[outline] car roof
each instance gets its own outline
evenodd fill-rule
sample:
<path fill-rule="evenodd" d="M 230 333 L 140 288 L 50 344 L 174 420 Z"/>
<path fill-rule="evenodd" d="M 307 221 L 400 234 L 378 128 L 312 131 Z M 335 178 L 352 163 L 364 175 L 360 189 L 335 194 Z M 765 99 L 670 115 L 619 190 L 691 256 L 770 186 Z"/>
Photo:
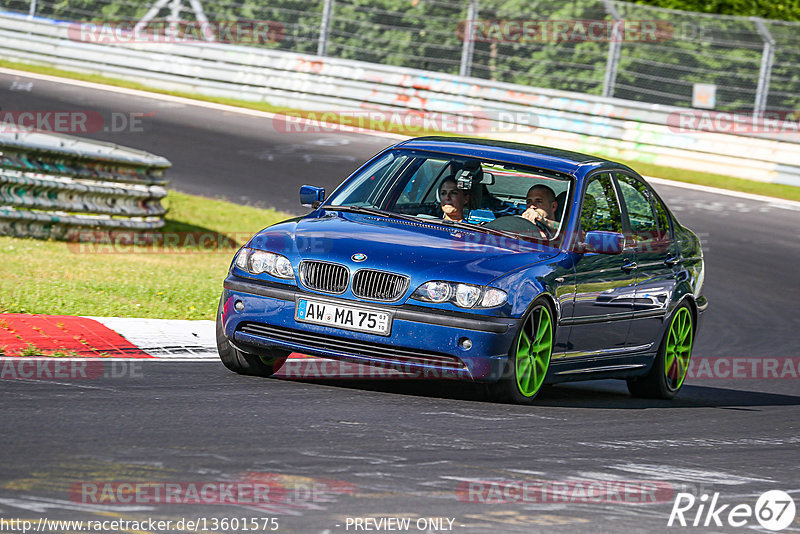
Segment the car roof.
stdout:
<path fill-rule="evenodd" d="M 635 172 L 625 165 L 591 155 L 543 146 L 506 141 L 459 137 L 430 136 L 410 139 L 394 146 L 449 154 L 453 155 L 497 160 L 550 170 L 581 177 L 593 169 L 604 168 L 624 169 Z"/>

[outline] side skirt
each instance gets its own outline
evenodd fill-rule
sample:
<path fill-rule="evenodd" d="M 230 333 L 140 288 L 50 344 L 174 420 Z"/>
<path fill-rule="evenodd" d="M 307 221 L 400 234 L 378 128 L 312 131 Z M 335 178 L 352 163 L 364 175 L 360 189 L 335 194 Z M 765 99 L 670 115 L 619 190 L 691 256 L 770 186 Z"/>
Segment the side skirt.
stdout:
<path fill-rule="evenodd" d="M 545 383 L 552 384 L 565 382 L 606 379 L 624 379 L 647 374 L 652 366 L 656 356 L 656 352 L 649 352 L 631 355 L 585 359 L 574 361 L 552 360 Z"/>

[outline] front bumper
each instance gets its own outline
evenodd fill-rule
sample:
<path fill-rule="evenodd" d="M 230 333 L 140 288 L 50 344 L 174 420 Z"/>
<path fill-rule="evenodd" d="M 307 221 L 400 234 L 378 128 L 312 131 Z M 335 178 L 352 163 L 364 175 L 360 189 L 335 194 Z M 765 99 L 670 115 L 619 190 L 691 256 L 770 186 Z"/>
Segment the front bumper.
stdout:
<path fill-rule="evenodd" d="M 257 353 L 259 348 L 278 348 L 306 354 L 355 362 L 411 372 L 421 376 L 491 381 L 500 378 L 519 323 L 518 319 L 449 312 L 411 305 L 390 305 L 345 299 L 304 291 L 295 286 L 267 285 L 230 275 L 224 282 L 222 317 L 224 335 L 241 350 Z M 393 319 L 390 336 L 384 336 L 295 321 L 295 303 L 298 296 L 318 299 L 392 312 Z M 458 341 L 465 336 L 473 342 L 470 349 L 463 349 Z M 242 311 L 237 311 L 233 306 L 239 300 L 243 305 Z"/>

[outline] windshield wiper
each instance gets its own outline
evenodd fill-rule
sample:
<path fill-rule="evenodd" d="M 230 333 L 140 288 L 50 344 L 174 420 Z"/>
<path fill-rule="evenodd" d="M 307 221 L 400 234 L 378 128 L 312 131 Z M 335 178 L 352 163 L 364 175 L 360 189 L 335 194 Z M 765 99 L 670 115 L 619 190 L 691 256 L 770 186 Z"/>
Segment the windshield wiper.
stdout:
<path fill-rule="evenodd" d="M 392 212 L 371 207 L 359 206 L 323 206 L 323 209 L 327 209 L 333 211 L 343 211 L 366 214 L 383 217 L 391 217 L 406 220 L 420 221 L 420 218 L 410 215 Z"/>

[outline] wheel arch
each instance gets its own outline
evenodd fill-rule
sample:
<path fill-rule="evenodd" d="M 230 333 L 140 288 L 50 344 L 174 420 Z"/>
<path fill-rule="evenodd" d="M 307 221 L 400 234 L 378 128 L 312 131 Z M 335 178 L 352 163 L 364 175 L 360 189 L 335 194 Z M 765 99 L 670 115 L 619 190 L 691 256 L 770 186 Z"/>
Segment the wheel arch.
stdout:
<path fill-rule="evenodd" d="M 541 299 L 545 300 L 548 304 L 551 311 L 552 318 L 551 319 L 553 326 L 553 334 L 555 337 L 555 333 L 558 327 L 558 323 L 561 315 L 561 310 L 556 299 L 549 293 L 543 291 L 534 297 L 526 308 L 521 317 L 524 318 L 531 312 L 535 303 Z"/>
<path fill-rule="evenodd" d="M 695 297 L 693 293 L 688 293 L 681 296 L 672 308 L 672 310 L 665 317 L 665 321 L 671 317 L 676 309 L 685 303 L 688 303 L 692 316 L 693 324 L 692 322 L 693 333 L 696 333 L 699 314 L 698 308 Z"/>

